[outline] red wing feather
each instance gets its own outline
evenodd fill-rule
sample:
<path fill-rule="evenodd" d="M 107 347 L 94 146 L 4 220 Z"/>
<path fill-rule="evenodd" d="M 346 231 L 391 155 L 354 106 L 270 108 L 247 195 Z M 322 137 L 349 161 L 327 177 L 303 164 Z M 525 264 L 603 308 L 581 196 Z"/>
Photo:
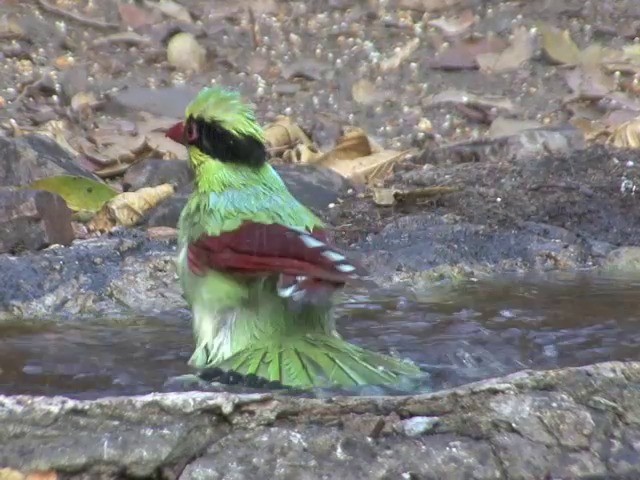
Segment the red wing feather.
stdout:
<path fill-rule="evenodd" d="M 355 276 L 359 271 L 344 255 L 327 245 L 325 233 L 320 229 L 310 233 L 276 224 L 264 224 L 253 222 L 246 222 L 233 232 L 226 232 L 216 236 L 204 236 L 189 246 L 189 263 L 193 273 L 200 273 L 208 268 L 217 270 L 249 274 L 261 274 L 270 273 L 296 277 L 310 278 L 338 284 L 343 284 Z"/>

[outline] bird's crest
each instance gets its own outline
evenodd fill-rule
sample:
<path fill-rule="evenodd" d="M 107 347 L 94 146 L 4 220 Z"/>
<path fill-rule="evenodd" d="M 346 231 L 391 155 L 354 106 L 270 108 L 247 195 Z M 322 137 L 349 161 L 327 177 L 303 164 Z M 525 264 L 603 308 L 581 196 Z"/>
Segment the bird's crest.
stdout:
<path fill-rule="evenodd" d="M 207 122 L 215 122 L 228 131 L 238 136 L 252 137 L 259 141 L 264 143 L 264 133 L 257 121 L 252 107 L 243 101 L 237 92 L 218 87 L 208 87 L 201 90 L 194 100 L 187 106 L 185 113 L 186 118 L 192 117 L 198 119 L 202 119 Z"/>

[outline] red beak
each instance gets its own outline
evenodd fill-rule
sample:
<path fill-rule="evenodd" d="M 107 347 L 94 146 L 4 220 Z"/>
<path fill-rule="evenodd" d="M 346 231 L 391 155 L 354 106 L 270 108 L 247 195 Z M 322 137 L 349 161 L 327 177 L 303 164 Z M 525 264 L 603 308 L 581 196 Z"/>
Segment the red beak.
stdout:
<path fill-rule="evenodd" d="M 184 122 L 178 122 L 166 131 L 165 136 L 180 144 L 186 144 L 185 137 L 184 126 Z"/>

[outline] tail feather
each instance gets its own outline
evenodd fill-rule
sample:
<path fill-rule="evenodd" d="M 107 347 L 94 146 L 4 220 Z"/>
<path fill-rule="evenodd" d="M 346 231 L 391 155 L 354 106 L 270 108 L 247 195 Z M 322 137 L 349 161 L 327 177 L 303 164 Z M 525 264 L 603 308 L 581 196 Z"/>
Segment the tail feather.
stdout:
<path fill-rule="evenodd" d="M 323 335 L 306 335 L 300 337 L 284 339 L 280 342 L 254 348 L 246 348 L 214 366 L 224 369 L 230 369 L 242 374 L 252 374 L 293 387 L 319 387 L 336 386 L 349 387 L 365 385 L 394 385 L 406 378 L 421 375 L 418 366 L 385 355 L 368 351 L 339 339 Z"/>

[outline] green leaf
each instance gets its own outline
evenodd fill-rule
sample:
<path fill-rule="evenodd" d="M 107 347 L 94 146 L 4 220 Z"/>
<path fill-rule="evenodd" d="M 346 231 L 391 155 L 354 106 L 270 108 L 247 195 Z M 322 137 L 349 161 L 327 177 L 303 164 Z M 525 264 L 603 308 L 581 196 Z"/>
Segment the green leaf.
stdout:
<path fill-rule="evenodd" d="M 104 183 L 81 176 L 59 175 L 37 180 L 26 187 L 30 189 L 43 190 L 58 194 L 63 197 L 70 209 L 76 211 L 82 211 L 80 210 L 95 212 L 99 210 L 107 201 L 116 196 L 118 192 Z"/>
<path fill-rule="evenodd" d="M 576 65 L 580 62 L 581 56 L 581 52 L 579 48 L 572 39 L 568 30 L 561 30 L 549 25 L 543 23 L 538 25 L 542 38 L 542 49 L 549 59 L 554 63 L 568 65 Z"/>

